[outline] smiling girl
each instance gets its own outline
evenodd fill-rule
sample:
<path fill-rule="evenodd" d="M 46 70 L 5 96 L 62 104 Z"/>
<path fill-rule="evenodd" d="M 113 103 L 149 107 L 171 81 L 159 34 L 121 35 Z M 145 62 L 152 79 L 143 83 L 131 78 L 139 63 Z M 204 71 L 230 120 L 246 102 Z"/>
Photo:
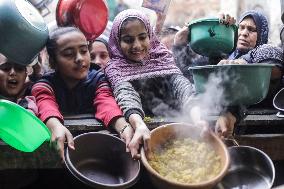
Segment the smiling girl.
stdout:
<path fill-rule="evenodd" d="M 39 118 L 45 123 L 52 133 L 51 141 L 57 141 L 57 146 L 61 156 L 64 160 L 64 141 L 67 140 L 69 148 L 74 149 L 74 144 L 72 135 L 68 129 L 63 124 L 63 114 L 73 114 L 94 113 L 96 119 L 100 121 L 107 127 L 113 126 L 119 132 L 124 140 L 128 144 L 133 134 L 133 130 L 125 120 L 119 107 L 113 97 L 112 92 L 104 76 L 101 72 L 95 70 L 89 71 L 90 63 L 90 55 L 86 38 L 79 29 L 72 27 L 64 27 L 54 30 L 50 35 L 47 44 L 47 50 L 50 58 L 50 65 L 55 71 L 42 77 L 44 78 L 32 87 L 32 93 L 36 98 L 39 111 Z"/>
<path fill-rule="evenodd" d="M 146 150 L 148 146 L 147 143 L 149 136 L 149 130 L 143 120 L 145 114 L 148 116 L 178 116 L 183 107 L 192 107 L 190 102 L 193 97 L 194 91 L 193 85 L 182 74 L 175 64 L 173 56 L 170 52 L 157 38 L 153 31 L 147 16 L 137 10 L 129 9 L 118 14 L 114 21 L 109 40 L 110 54 L 110 60 L 105 69 L 107 77 L 110 82 L 119 105 L 122 109 L 126 118 L 135 129 L 136 127 L 139 131 L 135 132 L 134 136 L 129 145 L 137 144 L 136 140 L 143 140 Z"/>

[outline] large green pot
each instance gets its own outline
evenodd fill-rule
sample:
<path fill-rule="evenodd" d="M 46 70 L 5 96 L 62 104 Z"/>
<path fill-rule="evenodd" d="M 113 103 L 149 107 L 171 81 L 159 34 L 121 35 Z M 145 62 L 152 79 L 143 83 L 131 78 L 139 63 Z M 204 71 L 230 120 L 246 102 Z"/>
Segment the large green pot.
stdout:
<path fill-rule="evenodd" d="M 228 54 L 232 52 L 235 48 L 237 39 L 237 26 L 233 25 L 227 26 L 229 25 L 220 24 L 218 18 L 207 18 L 203 19 L 199 19 L 189 23 L 189 36 L 188 36 L 191 48 L 197 53 L 201 55 L 211 57 L 215 57 L 219 56 L 223 54 Z"/>
<path fill-rule="evenodd" d="M 32 6 L 28 1 L 24 0 L 0 0 L 0 53 L 4 54 L 8 59 L 12 61 L 23 65 L 27 65 L 31 63 L 33 59 L 37 56 L 40 51 L 45 45 L 48 38 L 48 30 L 47 26 L 42 17 L 35 7 Z"/>
<path fill-rule="evenodd" d="M 197 94 L 198 93 L 204 93 L 207 89 L 208 96 L 212 96 L 212 100 L 218 96 L 215 93 L 222 93 L 222 100 L 225 105 L 250 105 L 255 104 L 263 100 L 266 96 L 268 92 L 270 80 L 271 72 L 273 65 L 269 64 L 249 64 L 239 65 L 233 64 L 235 65 L 214 65 L 202 66 L 190 67 L 191 72 L 192 70 L 193 78 Z"/>

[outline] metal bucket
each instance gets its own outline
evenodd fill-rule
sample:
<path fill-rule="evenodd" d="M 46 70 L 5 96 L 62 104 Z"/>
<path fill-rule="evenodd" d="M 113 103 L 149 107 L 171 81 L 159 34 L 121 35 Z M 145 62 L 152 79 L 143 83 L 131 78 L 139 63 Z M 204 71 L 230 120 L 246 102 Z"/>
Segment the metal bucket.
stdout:
<path fill-rule="evenodd" d="M 229 152 L 231 160 L 230 167 L 226 176 L 222 180 L 216 187 L 216 189 L 268 189 L 272 187 L 275 177 L 275 169 L 272 161 L 267 154 L 260 150 L 256 148 L 249 146 L 234 146 L 229 148 Z"/>

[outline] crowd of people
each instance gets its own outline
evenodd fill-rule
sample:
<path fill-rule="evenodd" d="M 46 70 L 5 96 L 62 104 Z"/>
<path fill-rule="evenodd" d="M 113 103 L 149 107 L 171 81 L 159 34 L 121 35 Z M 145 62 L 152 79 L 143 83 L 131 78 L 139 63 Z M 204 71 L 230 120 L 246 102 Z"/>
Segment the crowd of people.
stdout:
<path fill-rule="evenodd" d="M 238 38 L 235 51 L 227 56 L 212 60 L 197 54 L 191 49 L 188 40 L 188 27 L 164 27 L 164 31 L 158 36 L 153 29 L 147 16 L 142 12 L 132 9 L 127 9 L 118 13 L 113 22 L 109 35 L 98 38 L 92 41 L 88 41 L 82 32 L 77 27 L 58 27 L 49 32 L 49 38 L 39 57 L 40 61 L 45 61 L 48 56 L 49 69 L 34 66 L 34 72 L 28 75 L 27 67 L 7 58 L 0 48 L 0 97 L 14 102 L 30 110 L 43 121 L 52 133 L 51 141 L 56 142 L 61 158 L 64 159 L 64 142 L 68 142 L 68 147 L 75 150 L 72 133 L 63 124 L 64 115 L 71 114 L 93 113 L 96 119 L 102 123 L 106 129 L 113 128 L 126 143 L 126 152 L 130 152 L 133 158 L 140 158 L 139 149 L 142 144 L 147 151 L 150 138 L 150 131 L 144 121 L 145 116 L 156 117 L 156 116 L 171 117 L 182 114 L 190 116 L 190 121 L 196 125 L 208 127 L 208 123 L 199 116 L 201 111 L 195 91 L 192 77 L 188 71 L 188 67 L 199 65 L 218 64 L 245 64 L 270 63 L 275 65 L 272 71 L 270 93 L 260 106 L 268 105 L 272 106 L 272 96 L 282 88 L 283 66 L 283 49 L 267 44 L 269 31 L 267 18 L 261 13 L 253 10 L 245 12 L 238 21 Z M 242 118 L 240 111 L 228 109 L 220 114 L 216 122 L 215 130 L 222 138 L 232 135 L 237 121 Z M 228 15 L 219 15 L 221 22 L 228 25 L 235 24 L 235 19 Z"/>

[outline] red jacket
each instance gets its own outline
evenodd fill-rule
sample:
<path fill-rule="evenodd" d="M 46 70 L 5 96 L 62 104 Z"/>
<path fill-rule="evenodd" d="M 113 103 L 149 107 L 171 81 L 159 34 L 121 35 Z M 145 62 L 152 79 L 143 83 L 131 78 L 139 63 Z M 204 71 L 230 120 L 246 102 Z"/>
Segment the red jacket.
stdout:
<path fill-rule="evenodd" d="M 91 108 L 85 106 L 91 106 L 96 119 L 103 122 L 106 127 L 112 122 L 114 118 L 122 117 L 123 115 L 121 110 L 117 104 L 114 98 L 111 90 L 108 84 L 104 79 L 104 77 L 100 75 L 100 79 L 93 79 L 89 77 L 84 81 L 80 83 L 74 88 L 77 88 L 73 90 L 66 89 L 66 84 L 65 87 L 63 81 L 56 73 L 45 78 L 45 80 L 41 80 L 32 87 L 32 95 L 36 97 L 37 104 L 39 111 L 39 118 L 45 123 L 49 118 L 54 117 L 58 118 L 63 123 L 63 117 L 60 110 L 66 109 L 66 104 L 70 103 L 74 105 L 75 98 L 79 99 L 84 99 L 84 101 L 79 102 L 71 108 L 69 108 L 67 113 L 90 113 L 86 110 Z M 70 99 L 66 98 L 66 94 L 71 93 L 75 95 Z M 93 95 L 89 95 L 90 88 L 93 88 L 94 93 Z M 89 102 L 88 98 L 92 101 Z"/>

